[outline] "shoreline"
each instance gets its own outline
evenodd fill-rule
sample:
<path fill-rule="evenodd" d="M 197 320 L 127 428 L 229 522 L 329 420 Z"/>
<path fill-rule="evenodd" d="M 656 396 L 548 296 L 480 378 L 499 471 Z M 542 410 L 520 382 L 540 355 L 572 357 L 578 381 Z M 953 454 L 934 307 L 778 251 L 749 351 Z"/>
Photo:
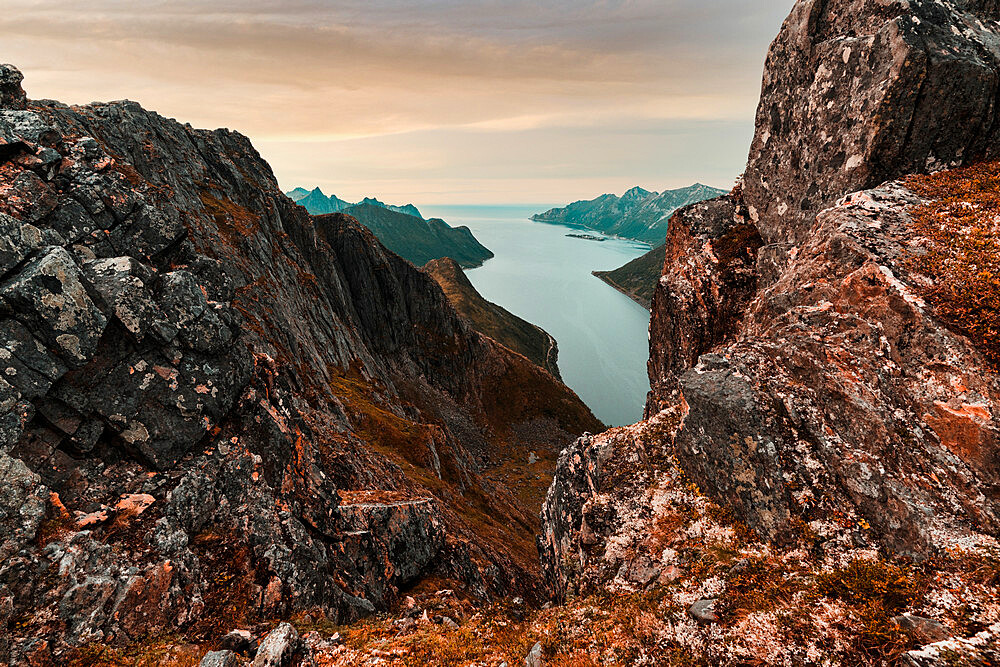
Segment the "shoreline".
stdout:
<path fill-rule="evenodd" d="M 606 271 L 592 271 L 591 274 L 624 295 L 628 297 L 647 311 L 651 311 L 651 302 L 647 302 L 639 296 L 627 290 L 623 287 L 617 284 L 614 280 L 610 278 L 610 272 Z"/>

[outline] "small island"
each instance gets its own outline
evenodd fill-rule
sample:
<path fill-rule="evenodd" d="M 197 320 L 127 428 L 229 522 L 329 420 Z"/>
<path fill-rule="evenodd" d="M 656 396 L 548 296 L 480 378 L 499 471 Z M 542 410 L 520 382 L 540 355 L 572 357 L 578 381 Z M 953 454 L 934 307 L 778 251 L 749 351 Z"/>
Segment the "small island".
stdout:
<path fill-rule="evenodd" d="M 606 241 L 608 239 L 606 237 L 589 234 L 577 233 L 570 233 L 565 235 L 568 237 L 575 238 L 593 241 L 602 242 Z"/>

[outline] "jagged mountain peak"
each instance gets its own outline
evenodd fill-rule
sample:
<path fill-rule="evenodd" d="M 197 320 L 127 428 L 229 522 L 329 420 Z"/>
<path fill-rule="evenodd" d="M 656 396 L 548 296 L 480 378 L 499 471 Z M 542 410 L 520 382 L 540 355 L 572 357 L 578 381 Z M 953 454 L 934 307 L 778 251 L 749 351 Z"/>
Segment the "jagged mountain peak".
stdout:
<path fill-rule="evenodd" d="M 622 197 L 623 200 L 641 200 L 655 193 L 647 190 L 638 186 L 635 186 L 624 193 Z"/>

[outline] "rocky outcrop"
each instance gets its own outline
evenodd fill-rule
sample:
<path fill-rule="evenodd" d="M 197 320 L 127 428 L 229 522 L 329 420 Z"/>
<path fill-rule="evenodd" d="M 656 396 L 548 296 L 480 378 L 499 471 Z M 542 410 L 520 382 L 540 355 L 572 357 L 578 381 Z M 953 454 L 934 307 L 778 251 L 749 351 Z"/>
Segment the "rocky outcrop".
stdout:
<path fill-rule="evenodd" d="M 654 297 L 650 365 L 651 389 L 646 415 L 683 404 L 686 424 L 677 436 L 675 453 L 694 481 L 756 529 L 775 539 L 798 521 L 814 521 L 846 507 L 883 543 L 898 551 L 925 555 L 940 547 L 943 524 L 995 533 L 997 505 L 993 409 L 996 387 L 983 351 L 958 334 L 917 296 L 931 279 L 912 270 L 912 249 L 926 246 L 909 215 L 922 201 L 898 182 L 853 195 L 816 216 L 815 208 L 866 179 L 926 167 L 929 147 L 950 145 L 953 125 L 943 123 L 939 105 L 930 110 L 912 101 L 903 113 L 900 101 L 851 68 L 860 49 L 872 63 L 888 57 L 890 36 L 899 50 L 946 33 L 955 74 L 977 69 L 985 51 L 970 55 L 968 41 L 994 43 L 997 37 L 968 13 L 983 9 L 914 2 L 906 13 L 894 4 L 859 17 L 836 3 L 797 3 L 768 60 L 757 137 L 743 185 L 726 198 L 681 210 L 672 221 L 664 272 Z M 832 142 L 893 132 L 901 113 L 918 129 L 898 157 L 874 143 L 858 153 L 859 171 L 803 159 L 800 155 L 833 156 Z M 794 75 L 828 83 L 810 91 L 801 105 L 779 105 L 798 120 L 778 120 L 762 111 L 777 106 L 777 96 L 800 90 L 789 78 Z M 783 205 L 773 198 L 762 208 L 762 182 L 782 193 L 794 193 L 799 184 L 826 190 L 808 206 Z M 922 62 L 926 87 L 934 85 L 939 50 L 930 50 Z M 822 101 L 846 85 L 842 99 L 881 101 L 833 108 Z M 980 89 L 963 83 L 942 105 L 956 104 Z M 847 22 L 882 36 L 844 36 Z M 908 80 L 888 78 L 898 99 Z M 792 155 L 792 160 L 767 162 L 773 155 Z M 827 62 L 838 52 L 841 70 Z M 838 178 L 823 181 L 828 169 Z M 953 420 L 968 421 L 967 431 Z"/>
<path fill-rule="evenodd" d="M 700 356 L 731 334 L 740 320 L 746 305 L 756 292 L 758 283 L 757 258 L 762 242 L 757 230 L 748 220 L 736 194 L 687 207 L 673 217 L 667 241 L 664 269 L 654 293 L 651 311 L 649 375 L 651 380 L 651 390 L 646 410 L 649 417 L 677 400 L 676 381 L 680 374 L 692 366 Z"/>
<path fill-rule="evenodd" d="M 531 543 L 536 522 L 511 490 L 494 485 L 486 474 L 499 455 L 558 448 L 598 423 L 577 397 L 546 372 L 468 328 L 433 280 L 387 250 L 347 215 L 314 219 L 282 195 L 269 168 L 245 137 L 227 130 L 197 131 L 126 102 L 75 107 L 25 100 L 17 70 L 0 67 L 0 372 L 0 478 L 8 492 L 0 507 L 0 661 L 21 664 L 45 654 L 67 661 L 96 641 L 109 648 L 172 634 L 207 643 L 236 627 L 301 612 L 343 623 L 393 603 L 401 589 L 431 575 L 450 579 L 473 595 L 534 594 L 538 578 L 521 545 Z"/>
<path fill-rule="evenodd" d="M 1000 384 L 979 350 L 969 340 L 949 330 L 918 295 L 922 278 L 906 268 L 910 245 L 917 243 L 907 211 L 920 200 L 897 183 L 857 194 L 819 215 L 808 242 L 799 247 L 778 281 L 754 298 L 734 342 L 715 348 L 678 379 L 687 409 L 684 424 L 675 441 L 675 452 L 685 470 L 705 490 L 765 536 L 777 537 L 803 520 L 823 535 L 820 525 L 836 514 L 842 526 L 852 525 L 859 544 L 874 539 L 901 553 L 930 555 L 950 541 L 977 532 L 1000 535 L 1000 508 L 996 410 Z"/>
<path fill-rule="evenodd" d="M 22 87 L 23 75 L 15 67 L 8 65 L 0 65 L 0 108 L 17 110 L 25 108 L 27 97 Z"/>
<path fill-rule="evenodd" d="M 650 387 L 645 423 L 580 441 L 562 455 L 543 513 L 542 561 L 553 592 L 562 599 L 610 590 L 663 595 L 670 611 L 713 600 L 714 621 L 699 611 L 698 627 L 668 629 L 658 645 L 701 643 L 693 651 L 712 664 L 887 661 L 944 659 L 941 652 L 916 650 L 944 633 L 969 638 L 995 622 L 996 578 L 981 579 L 961 562 L 995 563 L 1000 523 L 1000 460 L 995 328 L 988 324 L 997 299 L 992 274 L 998 166 L 989 164 L 932 177 L 934 188 L 906 175 L 989 156 L 996 150 L 997 9 L 990 3 L 798 1 L 768 57 L 754 143 L 744 178 L 730 195 L 682 209 L 671 218 L 664 268 L 652 302 Z M 806 609 L 816 620 L 791 637 L 769 622 Z M 989 631 L 978 638 L 947 640 L 972 656 L 995 640 Z M 982 610 L 971 625 L 948 610 L 951 604 Z M 948 579 L 963 590 L 947 605 L 937 583 Z M 793 580 L 808 584 L 826 610 L 815 609 Z M 859 590 L 882 578 L 888 583 L 872 596 Z M 854 641 L 839 634 L 855 622 Z"/>
<path fill-rule="evenodd" d="M 969 638 L 947 639 L 907 653 L 905 657 L 905 664 L 915 667 L 941 667 L 958 664 L 973 665 L 988 665 L 1000 658 L 1000 622 Z"/>
<path fill-rule="evenodd" d="M 653 664 L 698 663 L 716 665 L 858 664 L 985 665 L 995 656 L 996 636 L 994 627 L 1000 590 L 996 539 L 985 534 L 939 534 L 943 548 L 935 559 L 915 565 L 908 558 L 890 559 L 873 542 L 863 545 L 810 530 L 840 521 L 839 514 L 828 512 L 824 522 L 812 523 L 778 544 L 740 522 L 742 508 L 713 503 L 695 484 L 675 455 L 674 439 L 689 428 L 682 405 L 639 424 L 580 439 L 563 453 L 544 508 L 544 532 L 539 542 L 546 574 L 559 605 L 554 608 L 562 633 L 561 653 L 589 645 L 590 654 L 603 655 L 608 645 Z M 586 625 L 590 618 L 599 618 L 600 625 Z M 545 629 L 544 616 L 534 622 Z M 940 642 L 942 632 L 953 638 Z"/>
<path fill-rule="evenodd" d="M 745 178 L 745 197 L 750 215 L 767 243 L 798 243 L 807 239 L 815 214 L 849 192 L 873 187 L 903 175 L 961 165 L 977 158 L 995 156 L 1000 148 L 997 118 L 1000 47 L 996 32 L 997 8 L 991 1 L 965 0 L 942 2 L 931 0 L 801 0 L 797 2 L 768 53 L 756 126 Z"/>

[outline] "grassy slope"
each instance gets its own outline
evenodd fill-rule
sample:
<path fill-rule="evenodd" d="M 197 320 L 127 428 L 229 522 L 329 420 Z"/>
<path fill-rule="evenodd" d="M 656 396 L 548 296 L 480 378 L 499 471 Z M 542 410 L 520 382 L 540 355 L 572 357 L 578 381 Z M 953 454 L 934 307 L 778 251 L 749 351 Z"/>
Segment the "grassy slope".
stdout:
<path fill-rule="evenodd" d="M 594 275 L 630 297 L 649 310 L 655 288 L 662 273 L 665 256 L 665 245 L 660 245 L 643 255 L 612 271 L 595 271 Z"/>
<path fill-rule="evenodd" d="M 555 341 L 542 329 L 514 315 L 501 307 L 486 300 L 478 293 L 458 264 L 450 258 L 430 261 L 424 268 L 440 285 L 456 311 L 470 322 L 474 329 L 522 355 L 559 378 Z"/>

